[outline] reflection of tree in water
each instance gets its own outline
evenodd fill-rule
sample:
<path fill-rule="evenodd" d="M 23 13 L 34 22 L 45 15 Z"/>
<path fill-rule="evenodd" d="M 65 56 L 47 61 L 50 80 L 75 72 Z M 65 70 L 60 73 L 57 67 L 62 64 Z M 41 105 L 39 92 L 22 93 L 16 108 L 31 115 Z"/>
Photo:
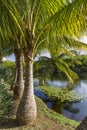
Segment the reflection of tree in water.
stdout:
<path fill-rule="evenodd" d="M 60 113 L 62 113 L 62 110 L 63 108 L 68 111 L 74 113 L 79 113 L 79 109 L 77 108 L 72 108 L 73 102 L 69 103 L 67 103 L 63 102 L 63 103 L 60 101 L 54 101 L 52 105 L 52 109 L 57 112 Z"/>
<path fill-rule="evenodd" d="M 74 108 L 72 107 L 73 103 L 73 102 L 69 103 L 66 103 L 63 108 L 69 111 L 70 112 L 75 113 L 79 113 L 80 110 L 78 108 Z"/>
<path fill-rule="evenodd" d="M 55 101 L 54 101 L 52 105 L 52 109 L 57 112 L 62 114 L 62 109 L 64 105 L 64 103 L 63 103 L 59 100 Z"/>

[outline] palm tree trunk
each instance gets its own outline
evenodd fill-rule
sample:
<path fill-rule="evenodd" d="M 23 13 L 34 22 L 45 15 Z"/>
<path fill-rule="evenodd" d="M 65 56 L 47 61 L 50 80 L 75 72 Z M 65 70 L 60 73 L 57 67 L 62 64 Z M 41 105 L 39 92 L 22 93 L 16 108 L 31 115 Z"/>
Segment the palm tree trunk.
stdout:
<path fill-rule="evenodd" d="M 0 52 L 0 64 L 2 63 L 3 55 L 2 57 L 2 52 Z"/>
<path fill-rule="evenodd" d="M 34 122 L 36 118 L 36 104 L 34 96 L 33 81 L 33 57 L 31 52 L 31 54 L 27 53 L 26 53 L 25 57 L 26 67 L 26 71 L 25 86 L 23 96 L 18 109 L 17 113 L 16 118 L 18 121 L 20 125 L 26 125 L 34 123 Z M 30 56 L 31 58 L 31 59 L 29 58 Z"/>
<path fill-rule="evenodd" d="M 17 112 L 18 107 L 21 99 L 23 95 L 24 87 L 23 74 L 23 55 L 21 51 L 22 50 L 17 50 L 16 57 L 16 68 L 15 79 L 14 83 L 15 81 L 14 86 L 13 92 L 14 104 L 12 114 L 12 115 L 14 118 Z"/>
<path fill-rule="evenodd" d="M 15 89 L 17 81 L 18 71 L 18 59 L 15 53 L 14 52 L 15 56 L 15 66 L 14 77 L 13 81 L 11 85 L 10 89 L 11 91 L 12 89 L 14 94 L 14 89 Z"/>
<path fill-rule="evenodd" d="M 14 94 L 14 99 L 21 99 L 23 94 L 24 87 L 23 74 L 23 55 L 21 51 L 22 50 L 17 50 L 16 57 L 16 68 L 15 81 L 15 86 L 13 94 L 14 92 L 13 96 Z"/>

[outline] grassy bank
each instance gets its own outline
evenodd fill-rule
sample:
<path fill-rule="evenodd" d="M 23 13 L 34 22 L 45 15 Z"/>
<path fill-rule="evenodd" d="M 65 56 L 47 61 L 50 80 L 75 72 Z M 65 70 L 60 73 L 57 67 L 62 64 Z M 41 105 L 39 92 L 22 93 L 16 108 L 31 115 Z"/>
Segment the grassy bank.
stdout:
<path fill-rule="evenodd" d="M 80 123 L 73 120 L 71 120 L 62 115 L 57 113 L 52 110 L 51 110 L 48 108 L 47 107 L 44 102 L 40 99 L 36 97 L 37 104 L 38 108 L 38 115 L 41 115 L 46 116 L 51 119 L 55 121 L 56 123 L 60 123 L 62 125 L 68 125 L 73 127 L 77 127 L 79 124 Z"/>
<path fill-rule="evenodd" d="M 26 126 L 28 127 L 20 126 L 18 125 L 15 119 L 10 119 L 9 117 L 7 121 L 2 124 L 1 122 L 0 126 L 0 130 L 3 130 L 1 129 L 6 130 L 74 130 L 79 124 L 78 122 L 71 120 L 67 118 L 62 115 L 57 113 L 52 110 L 49 109 L 42 100 L 36 97 L 37 109 L 37 119 L 34 125 L 35 126 Z"/>

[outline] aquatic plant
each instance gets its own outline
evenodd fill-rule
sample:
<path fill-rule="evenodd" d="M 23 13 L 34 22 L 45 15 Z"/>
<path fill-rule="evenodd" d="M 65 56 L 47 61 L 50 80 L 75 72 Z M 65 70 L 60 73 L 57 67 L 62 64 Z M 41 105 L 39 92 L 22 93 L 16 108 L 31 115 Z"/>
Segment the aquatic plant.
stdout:
<path fill-rule="evenodd" d="M 58 87 L 46 86 L 39 86 L 38 89 L 42 90 L 48 97 L 49 98 L 53 100 L 60 100 L 62 102 L 78 102 L 82 100 L 83 96 L 75 91 L 73 90 L 68 90 L 70 89 L 66 87 L 62 88 Z"/>

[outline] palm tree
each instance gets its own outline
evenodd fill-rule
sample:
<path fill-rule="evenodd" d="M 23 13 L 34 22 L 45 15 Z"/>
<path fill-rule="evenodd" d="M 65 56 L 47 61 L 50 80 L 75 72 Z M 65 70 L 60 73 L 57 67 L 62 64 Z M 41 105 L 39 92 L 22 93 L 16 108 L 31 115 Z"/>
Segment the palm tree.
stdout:
<path fill-rule="evenodd" d="M 21 27 L 22 23 L 22 21 L 19 16 L 17 10 L 15 6 L 15 1 L 13 2 L 9 1 L 11 0 L 5 1 L 3 1 L 1 0 L 0 7 L 0 14 L 1 18 L 0 25 L 0 47 L 1 57 L 3 53 L 4 57 L 5 55 L 14 53 L 16 58 L 16 70 L 14 78 L 14 80 L 11 86 L 14 86 L 14 91 L 13 93 L 15 101 L 17 100 L 17 104 L 14 106 L 18 107 L 19 102 L 22 96 L 24 87 L 23 76 L 23 68 L 22 64 L 23 56 L 21 49 L 22 50 L 20 46 L 19 47 L 19 42 L 21 46 L 21 37 L 20 39 L 18 38 L 20 33 L 21 33 L 23 39 L 23 32 Z M 15 110 L 16 112 L 16 109 Z"/>
<path fill-rule="evenodd" d="M 24 85 L 23 72 L 23 54 L 21 48 L 18 48 L 18 46 L 16 46 L 14 51 L 15 57 L 15 61 L 16 65 L 15 70 L 14 80 L 11 87 L 13 90 L 14 105 L 13 110 L 13 115 L 15 115 L 17 111 L 19 104 L 23 94 L 24 89 Z"/>
<path fill-rule="evenodd" d="M 14 84 L 12 85 L 14 85 L 13 89 L 14 95 L 14 99 L 18 99 L 21 100 L 24 88 L 23 74 L 23 54 L 21 50 L 22 49 L 18 49 L 17 45 L 14 51 L 15 56 L 16 60 L 15 63 L 16 61 L 16 69 L 15 73 Z"/>
<path fill-rule="evenodd" d="M 3 56 L 1 55 L 3 55 L 0 51 L 0 65 L 2 62 Z"/>
<path fill-rule="evenodd" d="M 79 36 L 81 34 L 79 33 L 81 30 L 81 33 L 83 29 L 85 30 L 86 21 L 85 20 L 86 12 L 85 14 L 86 4 L 87 4 L 86 0 L 82 1 L 82 0 L 75 1 L 77 0 L 69 1 L 69 0 L 65 2 L 65 0 L 64 1 L 60 1 L 58 0 L 54 2 L 53 0 L 52 1 L 46 0 L 43 1 L 39 0 L 29 1 L 25 1 L 21 0 L 23 1 L 17 3 L 19 8 L 17 9 L 21 9 L 20 14 L 25 24 L 25 26 L 23 27 L 25 34 L 26 44 L 24 48 L 24 54 L 26 66 L 26 73 L 25 86 L 23 96 L 18 109 L 16 117 L 20 124 L 27 124 L 34 121 L 36 117 L 36 105 L 34 97 L 33 84 L 33 59 L 36 52 L 40 44 L 43 47 L 44 42 L 50 42 L 50 44 L 53 39 L 54 43 L 56 41 L 58 37 L 64 36 L 65 34 L 69 36 L 75 36 L 75 35 Z"/>
<path fill-rule="evenodd" d="M 23 78 L 23 56 L 22 49 L 18 48 L 17 44 L 15 48 L 15 44 L 14 41 L 12 45 L 9 41 L 7 45 L 6 43 L 1 44 L 0 51 L 1 56 L 0 54 L 1 58 L 0 56 L 1 60 L 1 64 L 2 62 L 3 57 L 11 55 L 13 52 L 15 56 L 15 61 L 16 65 L 15 70 L 14 77 L 11 87 L 11 89 L 15 90 L 14 91 L 14 99 L 21 99 L 24 87 Z"/>
<path fill-rule="evenodd" d="M 51 43 L 53 40 L 55 44 L 58 38 L 58 37 L 65 36 L 65 35 L 72 36 L 79 36 L 85 29 L 86 31 L 86 19 L 87 13 L 86 15 L 87 5 L 87 1 L 85 0 L 66 0 L 58 1 L 60 0 L 53 1 L 55 0 L 43 0 L 45 1 L 39 0 L 22 0 L 20 1 L 16 0 L 13 2 L 9 1 L 11 0 L 5 1 L 5 2 L 1 0 L 0 9 L 1 9 L 5 10 L 0 15 L 4 13 L 5 14 L 0 21 L 0 26 L 2 27 L 0 33 L 1 38 L 3 38 L 3 33 L 5 38 L 13 37 L 18 34 L 16 33 L 15 35 L 15 29 L 13 25 L 15 24 L 16 30 L 20 30 L 22 37 L 22 42 L 24 45 L 23 49 L 24 53 L 25 60 L 26 66 L 26 73 L 25 86 L 23 95 L 22 99 L 18 108 L 16 119 L 21 123 L 19 124 L 27 124 L 34 121 L 36 117 L 36 105 L 34 96 L 33 83 L 33 59 L 35 54 L 37 50 L 40 45 L 43 46 L 40 48 L 43 48 L 44 42 L 47 43 Z M 7 13 L 11 18 L 11 20 L 8 20 Z M 8 24 L 5 24 L 5 21 L 9 21 Z M 16 6 L 16 10 L 14 4 L 14 2 Z M 24 34 L 23 36 L 23 32 L 24 30 Z M 21 23 L 24 22 L 24 24 Z M 26 42 L 24 40 L 25 38 Z"/>
<path fill-rule="evenodd" d="M 1 62 L 2 64 L 2 59 L 4 56 L 8 56 L 12 54 L 13 52 L 15 56 L 15 64 L 16 64 L 15 68 L 13 81 L 11 81 L 11 85 L 10 90 L 13 90 L 13 95 L 15 104 L 14 102 L 14 106 L 13 113 L 15 115 L 16 112 L 20 101 L 22 97 L 24 88 L 23 72 L 23 54 L 22 50 L 18 45 L 18 43 L 16 46 L 15 42 L 17 42 L 17 40 L 16 38 L 14 43 L 14 40 L 12 43 L 8 41 L 7 43 L 9 44 L 6 44 L 5 42 L 2 44 L 0 44 L 0 50 L 1 58 Z M 20 44 L 20 41 L 19 42 Z"/>
<path fill-rule="evenodd" d="M 59 38 L 57 42 L 56 42 L 54 46 L 50 46 L 55 42 L 53 40 L 50 45 L 50 43 L 48 43 L 48 44 L 44 46 L 45 50 L 50 54 L 50 58 L 45 56 L 40 56 L 40 57 L 36 62 L 35 60 L 34 67 L 35 67 L 34 72 L 34 77 L 38 77 L 42 84 L 46 83 L 44 81 L 48 79 L 53 75 L 55 74 L 55 71 L 58 75 L 57 71 L 58 73 L 59 69 L 61 71 L 65 73 L 65 74 L 68 78 L 71 84 L 73 84 L 76 79 L 78 79 L 78 78 L 77 74 L 70 69 L 70 67 L 74 65 L 74 64 L 78 62 L 78 63 L 82 63 L 79 61 L 80 60 L 76 58 L 76 54 L 73 53 L 73 51 L 77 51 L 76 52 L 84 50 L 87 51 L 87 45 L 84 43 L 78 40 L 78 41 L 72 38 L 62 37 L 63 38 Z"/>

